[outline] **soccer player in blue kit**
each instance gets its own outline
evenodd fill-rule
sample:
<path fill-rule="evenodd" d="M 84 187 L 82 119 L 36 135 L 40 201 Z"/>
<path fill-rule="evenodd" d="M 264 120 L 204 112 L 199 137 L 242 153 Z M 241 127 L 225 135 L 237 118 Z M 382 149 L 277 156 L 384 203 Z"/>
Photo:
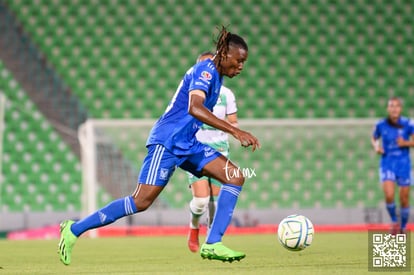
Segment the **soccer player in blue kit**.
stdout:
<path fill-rule="evenodd" d="M 150 206 L 167 184 L 177 166 L 198 176 L 207 176 L 215 179 L 223 183 L 217 201 L 217 207 L 213 222 L 205 243 L 201 246 L 200 253 L 201 257 L 205 258 L 230 262 L 243 259 L 245 254 L 231 249 L 223 245 L 222 238 L 231 220 L 234 209 L 245 179 L 240 173 L 234 173 L 238 168 L 223 155 L 211 147 L 200 143 L 196 138 L 196 133 L 203 123 L 230 134 L 239 141 L 243 147 L 251 146 L 253 151 L 261 146 L 258 139 L 253 135 L 234 126 L 224 120 L 218 118 L 211 112 L 218 98 L 224 75 L 232 79 L 242 71 L 248 56 L 248 46 L 242 37 L 231 33 L 222 27 L 216 41 L 216 53 L 215 57 L 196 64 L 187 71 L 165 111 L 152 128 L 146 144 L 148 153 L 143 162 L 136 189 L 131 195 L 114 201 L 92 214 L 76 222 L 68 220 L 61 223 L 61 236 L 58 247 L 58 253 L 61 261 L 67 265 L 71 263 L 71 256 L 74 245 L 78 237 L 87 230 L 104 226 L 113 222 L 122 217 L 144 211 Z M 226 175 L 237 175 L 230 178 Z"/>
<path fill-rule="evenodd" d="M 409 147 L 414 146 L 414 122 L 407 118 L 401 116 L 402 110 L 402 99 L 395 97 L 389 98 L 387 109 L 388 117 L 378 121 L 374 128 L 371 139 L 371 143 L 376 153 L 381 155 L 379 172 L 385 197 L 386 207 L 392 222 L 390 233 L 392 234 L 405 233 L 410 211 L 409 200 L 409 196 L 411 181 L 411 164 Z M 398 222 L 396 211 L 396 206 L 394 201 L 395 191 L 395 184 L 399 185 L 400 211 L 400 215 L 401 223 Z M 380 144 L 379 139 L 382 139 L 382 147 Z"/>
<path fill-rule="evenodd" d="M 220 190 L 221 184 L 213 179 L 205 177 L 199 178 L 188 172 L 187 173 L 189 182 L 192 193 L 192 199 L 189 204 L 190 214 L 189 233 L 187 243 L 190 251 L 197 252 L 199 248 L 199 221 L 202 215 L 208 210 L 208 228 L 211 224 L 215 213 L 215 204 L 214 197 L 218 196 Z M 232 90 L 222 85 L 220 91 L 220 95 L 218 100 L 212 111 L 214 115 L 221 119 L 226 120 L 234 126 L 238 127 L 237 105 L 235 96 Z M 218 151 L 225 156 L 229 158 L 229 139 L 228 134 L 224 132 L 211 127 L 207 125 L 202 125 L 196 135 L 196 138 L 201 142 L 210 146 Z M 197 57 L 197 62 L 200 62 L 208 58 L 213 59 L 215 54 L 211 52 L 204 52 Z"/>

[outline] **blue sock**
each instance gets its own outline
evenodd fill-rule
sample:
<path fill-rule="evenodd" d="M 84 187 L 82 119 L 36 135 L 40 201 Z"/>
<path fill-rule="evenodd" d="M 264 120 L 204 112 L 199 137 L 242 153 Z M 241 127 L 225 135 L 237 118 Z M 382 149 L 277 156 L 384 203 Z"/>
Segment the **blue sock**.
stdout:
<path fill-rule="evenodd" d="M 396 207 L 395 203 L 394 202 L 392 203 L 388 203 L 386 204 L 386 208 L 390 216 L 391 220 L 393 223 L 397 222 Z"/>
<path fill-rule="evenodd" d="M 221 242 L 222 237 L 231 221 L 234 209 L 236 205 L 238 197 L 243 187 L 239 186 L 226 184 L 222 186 L 217 202 L 217 207 L 213 221 L 212 225 L 207 238 L 206 243 L 210 244 L 218 242 Z"/>
<path fill-rule="evenodd" d="M 401 223 L 401 228 L 404 229 L 405 229 L 408 222 L 410 210 L 410 207 L 405 207 L 407 208 L 402 208 L 400 209 Z"/>
<path fill-rule="evenodd" d="M 135 205 L 133 198 L 129 196 L 113 201 L 101 209 L 94 213 L 88 216 L 83 219 L 76 222 L 71 226 L 71 232 L 78 237 L 83 233 L 88 230 L 106 225 L 112 223 L 118 219 L 125 216 L 134 214 L 138 212 Z"/>

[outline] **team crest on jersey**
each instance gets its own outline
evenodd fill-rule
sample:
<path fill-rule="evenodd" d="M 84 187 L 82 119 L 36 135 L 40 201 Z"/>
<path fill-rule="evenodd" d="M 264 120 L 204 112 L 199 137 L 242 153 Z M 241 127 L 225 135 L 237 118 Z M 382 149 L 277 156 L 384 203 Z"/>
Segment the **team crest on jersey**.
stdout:
<path fill-rule="evenodd" d="M 202 78 L 208 81 L 212 79 L 212 75 L 207 71 L 203 71 L 201 74 Z"/>
<path fill-rule="evenodd" d="M 167 180 L 168 178 L 169 170 L 164 168 L 162 168 L 161 167 L 160 172 L 159 178 L 162 180 Z"/>

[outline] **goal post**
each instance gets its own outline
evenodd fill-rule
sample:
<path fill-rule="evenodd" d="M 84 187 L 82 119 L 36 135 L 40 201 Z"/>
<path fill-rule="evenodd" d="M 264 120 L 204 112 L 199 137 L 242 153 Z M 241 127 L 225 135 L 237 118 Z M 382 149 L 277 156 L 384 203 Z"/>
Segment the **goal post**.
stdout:
<path fill-rule="evenodd" d="M 81 204 L 82 210 L 81 215 L 85 216 L 93 211 L 97 209 L 97 197 L 96 199 L 97 180 L 96 161 L 97 163 L 96 154 L 96 150 L 95 135 L 93 127 L 93 123 L 90 119 L 89 121 L 87 121 L 79 127 L 78 136 L 81 148 L 82 183 L 82 193 Z"/>
<path fill-rule="evenodd" d="M 153 120 L 109 120 L 89 119 L 79 127 L 78 135 L 81 149 L 82 180 L 83 184 L 82 193 L 82 216 L 95 211 L 112 199 L 132 193 L 135 187 L 139 170 L 139 162 L 143 156 L 146 150 L 145 145 L 145 137 L 148 133 L 154 122 Z"/>
<path fill-rule="evenodd" d="M 239 121 L 240 127 L 256 135 L 261 143 L 262 148 L 254 152 L 247 148 L 241 147 L 238 141 L 230 136 L 230 159 L 238 165 L 241 173 L 245 173 L 246 181 L 238 203 L 238 208 L 250 210 L 280 208 L 290 209 L 307 208 L 317 209 L 336 208 L 373 208 L 382 206 L 383 196 L 378 184 L 378 157 L 370 147 L 370 135 L 376 119 L 251 119 Z M 82 200 L 82 215 L 93 212 L 111 200 L 131 193 L 135 188 L 139 171 L 143 160 L 147 153 L 145 145 L 149 132 L 155 121 L 150 119 L 136 120 L 91 119 L 86 121 L 79 129 L 79 137 L 81 146 L 83 183 Z M 155 203 L 164 208 L 175 209 L 185 209 L 191 197 L 186 174 L 178 168 L 170 181 Z"/>

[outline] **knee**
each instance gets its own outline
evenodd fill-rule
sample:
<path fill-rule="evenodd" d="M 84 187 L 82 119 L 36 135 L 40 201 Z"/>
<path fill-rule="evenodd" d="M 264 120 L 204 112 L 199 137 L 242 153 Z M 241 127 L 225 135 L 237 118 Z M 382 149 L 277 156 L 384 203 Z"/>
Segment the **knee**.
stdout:
<path fill-rule="evenodd" d="M 243 185 L 245 181 L 245 177 L 243 176 L 239 176 L 241 177 L 236 177 L 231 179 L 228 183 L 239 186 L 243 186 Z"/>
<path fill-rule="evenodd" d="M 209 202 L 210 197 L 193 197 L 193 198 L 190 203 L 190 208 L 191 212 L 198 215 L 202 215 L 205 211 Z"/>
<path fill-rule="evenodd" d="M 385 195 L 385 199 L 387 203 L 393 203 L 394 201 L 394 192 L 385 192 L 384 195 Z"/>
<path fill-rule="evenodd" d="M 400 205 L 401 203 L 401 207 L 405 208 L 409 207 L 409 198 L 407 197 L 403 197 L 405 198 L 401 198 Z"/>
<path fill-rule="evenodd" d="M 137 210 L 138 212 L 142 212 L 146 210 L 151 206 L 152 202 L 153 201 L 147 200 L 139 200 L 138 202 L 137 198 L 134 198 L 134 202 Z"/>
<path fill-rule="evenodd" d="M 385 198 L 386 203 L 393 203 L 394 201 L 394 197 L 392 196 L 386 195 Z"/>

